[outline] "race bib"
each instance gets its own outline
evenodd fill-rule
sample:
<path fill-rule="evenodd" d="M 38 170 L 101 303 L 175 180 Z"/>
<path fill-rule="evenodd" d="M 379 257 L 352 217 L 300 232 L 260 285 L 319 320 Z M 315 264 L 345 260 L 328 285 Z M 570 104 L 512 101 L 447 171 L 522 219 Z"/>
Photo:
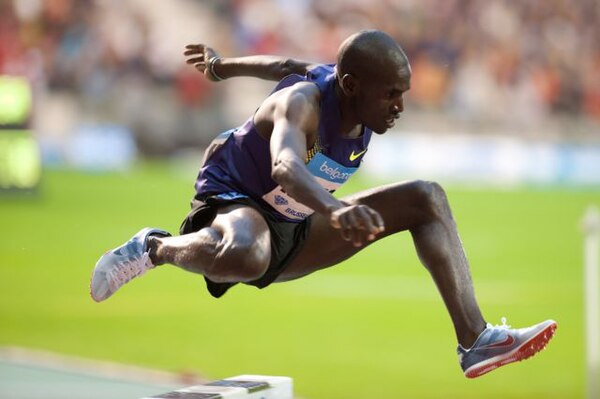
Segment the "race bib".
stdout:
<path fill-rule="evenodd" d="M 346 167 L 334 161 L 321 153 L 317 153 L 306 166 L 311 173 L 322 187 L 331 193 L 338 189 L 343 184 L 355 173 L 358 168 Z M 284 192 L 281 186 L 278 186 L 261 198 L 265 201 L 281 214 L 286 217 L 293 220 L 303 220 L 314 212 L 312 209 L 300 203 Z"/>

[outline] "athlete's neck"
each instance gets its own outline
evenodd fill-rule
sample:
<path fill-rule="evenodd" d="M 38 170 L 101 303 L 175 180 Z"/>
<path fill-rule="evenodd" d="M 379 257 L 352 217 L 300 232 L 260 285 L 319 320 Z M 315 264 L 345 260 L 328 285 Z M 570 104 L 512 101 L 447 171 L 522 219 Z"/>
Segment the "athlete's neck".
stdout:
<path fill-rule="evenodd" d="M 344 94 L 338 84 L 335 85 L 335 93 L 338 100 L 338 103 L 340 115 L 340 123 L 339 128 L 341 136 L 345 138 L 354 138 L 359 137 L 363 133 L 363 129 L 362 125 L 359 121 L 354 112 L 352 112 L 352 107 L 348 98 Z"/>

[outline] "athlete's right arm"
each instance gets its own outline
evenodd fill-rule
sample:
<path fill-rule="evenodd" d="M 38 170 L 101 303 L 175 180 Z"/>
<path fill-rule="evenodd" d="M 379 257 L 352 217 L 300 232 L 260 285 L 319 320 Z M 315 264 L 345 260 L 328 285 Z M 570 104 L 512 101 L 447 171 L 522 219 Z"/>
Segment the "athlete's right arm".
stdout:
<path fill-rule="evenodd" d="M 355 205 L 343 203 L 318 184 L 316 179 L 305 165 L 305 158 L 307 151 L 307 140 L 310 132 L 317 132 L 319 120 L 319 106 L 318 89 L 312 84 L 306 83 L 297 85 L 274 95 L 275 100 L 272 106 L 273 127 L 270 139 L 270 149 L 272 161 L 272 177 L 291 197 L 309 207 L 316 212 L 328 216 L 331 226 L 338 229 L 345 240 L 350 241 L 356 246 L 360 246 L 367 240 L 373 240 L 375 236 L 384 230 L 383 220 L 379 213 L 365 205 Z"/>
<path fill-rule="evenodd" d="M 242 76 L 255 77 L 266 80 L 278 81 L 292 73 L 301 75 L 305 75 L 308 70 L 315 64 L 309 62 L 276 56 L 260 55 L 230 58 L 231 57 L 220 57 L 215 50 L 208 46 L 203 44 L 191 44 L 186 46 L 185 56 L 189 57 L 186 62 L 192 65 L 206 76 L 210 81 L 217 81 L 229 78 Z"/>

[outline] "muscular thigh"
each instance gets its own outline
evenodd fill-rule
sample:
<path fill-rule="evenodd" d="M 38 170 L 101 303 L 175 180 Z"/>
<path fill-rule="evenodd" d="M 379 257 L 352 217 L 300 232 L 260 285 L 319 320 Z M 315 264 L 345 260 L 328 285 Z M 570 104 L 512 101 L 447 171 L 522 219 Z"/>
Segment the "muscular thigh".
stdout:
<path fill-rule="evenodd" d="M 367 205 L 380 213 L 385 223 L 385 231 L 377 237 L 375 241 L 395 233 L 407 230 L 423 221 L 426 216 L 423 203 L 426 197 L 426 184 L 421 181 L 402 182 L 365 190 L 341 199 L 346 203 Z M 367 246 L 356 247 L 350 242 L 343 239 L 339 231 L 331 226 L 327 217 L 320 214 L 313 214 L 309 236 L 302 249 L 286 269 L 279 277 L 277 281 L 285 281 L 295 279 L 319 270 L 336 264 L 352 256 Z"/>

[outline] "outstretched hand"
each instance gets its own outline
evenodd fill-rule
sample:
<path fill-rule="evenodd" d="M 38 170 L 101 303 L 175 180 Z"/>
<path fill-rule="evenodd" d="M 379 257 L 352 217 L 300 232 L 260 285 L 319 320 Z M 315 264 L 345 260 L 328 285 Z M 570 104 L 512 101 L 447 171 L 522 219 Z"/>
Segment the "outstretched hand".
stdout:
<path fill-rule="evenodd" d="M 331 213 L 330 222 L 331 226 L 339 230 L 343 239 L 347 241 L 351 241 L 354 246 L 359 247 L 369 241 L 373 241 L 378 234 L 382 233 L 385 229 L 383 218 L 376 210 L 366 205 L 347 205 Z"/>
<path fill-rule="evenodd" d="M 189 57 L 185 62 L 194 66 L 195 68 L 206 76 L 206 78 L 212 81 L 219 81 L 220 79 L 213 74 L 208 67 L 208 63 L 211 58 L 215 57 L 219 57 L 218 53 L 210 47 L 204 44 L 188 44 L 184 53 L 184 56 Z"/>

